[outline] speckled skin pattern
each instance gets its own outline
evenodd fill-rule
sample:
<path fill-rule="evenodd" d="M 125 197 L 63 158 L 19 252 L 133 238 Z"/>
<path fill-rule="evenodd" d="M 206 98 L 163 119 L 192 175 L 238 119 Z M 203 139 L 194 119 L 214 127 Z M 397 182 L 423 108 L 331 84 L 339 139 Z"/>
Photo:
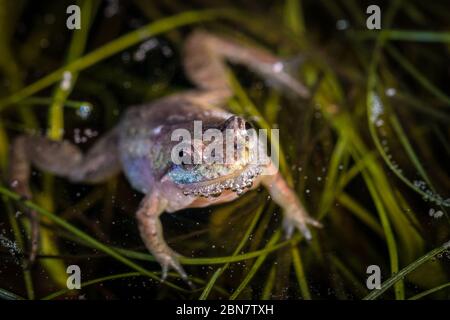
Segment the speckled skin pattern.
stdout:
<path fill-rule="evenodd" d="M 198 88 L 160 99 L 149 104 L 129 107 L 116 127 L 104 134 L 86 154 L 82 153 L 77 146 L 67 141 L 52 141 L 42 136 L 20 136 L 15 139 L 11 152 L 10 184 L 12 188 L 26 198 L 31 198 L 29 183 L 30 165 L 78 183 L 100 183 L 122 171 L 126 176 L 132 187 L 145 195 L 136 214 L 141 236 L 147 248 L 161 265 L 163 270 L 162 279 L 166 277 L 169 268 L 173 268 L 187 281 L 187 275 L 178 261 L 179 254 L 173 251 L 165 242 L 159 217 L 164 212 L 173 212 L 186 208 L 203 207 L 234 200 L 243 193 L 261 184 L 267 188 L 273 200 L 283 208 L 285 230 L 288 238 L 296 228 L 309 240 L 311 236 L 306 224 L 321 226 L 318 222 L 309 217 L 296 195 L 281 176 L 270 163 L 258 166 L 232 163 L 221 167 L 204 164 L 186 167 L 172 163 L 171 150 L 178 141 L 172 141 L 171 134 L 175 129 L 184 128 L 192 132 L 194 119 L 202 121 L 204 130 L 208 128 L 243 130 L 248 127 L 245 120 L 226 111 L 223 107 L 232 95 L 226 72 L 226 61 L 244 65 L 257 73 L 302 97 L 308 97 L 308 90 L 285 71 L 280 60 L 266 51 L 252 46 L 243 45 L 231 40 L 202 31 L 194 31 L 185 41 L 183 58 L 186 74 Z M 38 249 L 38 224 L 33 223 L 33 239 L 30 259 L 33 259 Z"/>

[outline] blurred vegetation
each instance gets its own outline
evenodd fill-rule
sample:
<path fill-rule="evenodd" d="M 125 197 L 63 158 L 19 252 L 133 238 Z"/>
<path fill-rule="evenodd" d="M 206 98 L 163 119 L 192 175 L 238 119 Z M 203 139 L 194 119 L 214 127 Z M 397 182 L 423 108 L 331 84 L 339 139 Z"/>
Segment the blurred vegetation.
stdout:
<path fill-rule="evenodd" d="M 293 0 L 273 1 L 195 0 L 76 1 L 82 11 L 82 29 L 74 32 L 66 29 L 66 8 L 72 1 L 0 1 L 0 227 L 0 298 L 11 299 L 112 299 L 116 298 L 253 299 L 449 299 L 450 261 L 449 195 L 450 125 L 450 33 L 448 1 L 375 1 L 382 9 L 382 31 L 366 30 L 366 9 L 373 1 L 340 0 L 334 1 Z M 286 242 L 280 228 L 281 213 L 264 190 L 249 193 L 230 204 L 162 216 L 165 236 L 171 246 L 186 256 L 181 260 L 197 288 L 191 290 L 174 273 L 164 285 L 159 282 L 160 268 L 139 240 L 134 214 L 142 195 L 135 193 L 122 175 L 101 186 L 75 185 L 35 170 L 32 177 L 33 201 L 24 201 L 5 186 L 10 142 L 17 134 L 41 132 L 53 139 L 70 139 L 86 150 L 98 136 L 114 125 L 128 105 L 146 102 L 192 86 L 185 78 L 179 56 L 184 37 L 194 28 L 205 28 L 266 47 L 287 59 L 285 64 L 313 91 L 311 99 L 305 101 L 281 92 L 242 67 L 230 66 L 230 76 L 236 96 L 229 101 L 229 108 L 263 128 L 280 127 L 281 170 L 313 216 L 321 219 L 325 228 L 313 231 L 314 239 L 306 244 L 298 234 Z M 40 214 L 42 245 L 36 265 L 27 267 L 29 221 L 25 211 L 32 208 Z M 81 291 L 65 289 L 67 265 L 80 264 L 83 284 Z M 382 268 L 383 289 L 370 292 L 366 287 L 367 267 L 374 264 Z M 155 43 L 142 59 L 135 56 L 144 41 Z M 70 71 L 70 87 L 60 85 Z"/>

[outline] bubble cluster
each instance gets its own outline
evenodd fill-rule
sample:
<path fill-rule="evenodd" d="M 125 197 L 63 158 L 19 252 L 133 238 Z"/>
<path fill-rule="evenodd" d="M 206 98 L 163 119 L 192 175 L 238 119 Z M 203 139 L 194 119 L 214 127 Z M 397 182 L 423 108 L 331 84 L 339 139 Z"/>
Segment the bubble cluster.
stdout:
<path fill-rule="evenodd" d="M 1 234 L 0 235 L 0 246 L 1 246 L 8 249 L 8 250 L 11 255 L 20 254 L 21 252 L 21 251 L 16 242 L 12 241 Z"/>
<path fill-rule="evenodd" d="M 377 123 L 378 120 L 382 120 L 380 118 L 384 112 L 384 107 L 379 96 L 374 94 L 372 98 L 372 102 L 370 112 L 371 110 L 370 119 L 371 121 L 379 126 Z"/>
<path fill-rule="evenodd" d="M 77 144 L 85 143 L 89 140 L 88 139 L 98 136 L 98 132 L 91 129 L 87 128 L 82 131 L 80 129 L 76 128 L 75 130 L 74 128 L 74 142 Z"/>
<path fill-rule="evenodd" d="M 440 206 L 449 207 L 450 207 L 450 198 L 445 199 L 440 195 L 434 192 L 428 188 L 426 182 L 422 180 L 415 180 L 413 183 L 415 187 L 421 190 L 425 194 L 423 197 L 424 200 L 427 201 L 429 200 Z"/>
<path fill-rule="evenodd" d="M 230 190 L 234 192 L 238 195 L 244 194 L 244 191 L 252 186 L 255 178 L 262 173 L 262 168 L 258 166 L 248 166 L 245 170 L 235 177 L 218 182 L 214 182 L 210 184 L 197 186 L 184 190 L 184 195 L 190 195 L 204 197 L 219 197 L 224 190 Z"/>
<path fill-rule="evenodd" d="M 146 41 L 140 45 L 138 49 L 134 54 L 133 59 L 134 57 L 134 60 L 139 62 L 145 60 L 146 57 L 148 52 L 159 46 L 159 41 L 155 38 L 153 38 Z"/>
<path fill-rule="evenodd" d="M 429 211 L 429 215 L 432 217 L 437 219 L 442 217 L 444 213 L 440 210 L 436 211 L 435 209 L 431 208 Z"/>

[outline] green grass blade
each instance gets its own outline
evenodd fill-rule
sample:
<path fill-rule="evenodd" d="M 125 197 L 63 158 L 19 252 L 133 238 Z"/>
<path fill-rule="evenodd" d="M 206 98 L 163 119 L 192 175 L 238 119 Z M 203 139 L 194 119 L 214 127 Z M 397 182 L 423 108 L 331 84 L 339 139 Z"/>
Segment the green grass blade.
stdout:
<path fill-rule="evenodd" d="M 54 99 L 50 97 L 31 97 L 26 99 L 21 102 L 22 105 L 31 105 L 44 106 L 48 106 L 54 103 Z M 63 104 L 66 107 L 77 109 L 81 107 L 85 106 L 90 109 L 94 108 L 93 107 L 93 106 L 90 102 L 84 101 L 65 100 Z"/>
<path fill-rule="evenodd" d="M 391 41 L 402 41 L 423 42 L 427 43 L 431 42 L 444 43 L 450 43 L 450 32 L 435 32 L 429 31 L 407 30 L 387 29 L 383 29 L 383 37 Z M 355 36 L 356 39 L 363 39 L 361 40 L 376 38 L 378 37 L 380 32 L 372 30 L 370 31 L 363 31 L 349 32 L 349 36 Z"/>
<path fill-rule="evenodd" d="M 374 110 L 376 108 L 380 108 L 384 109 L 383 104 L 379 97 L 374 91 L 369 91 L 367 99 L 367 105 L 368 121 L 369 131 L 377 149 L 381 155 L 383 159 L 390 169 L 397 177 L 413 190 L 420 194 L 424 198 L 443 206 L 450 207 L 450 203 L 442 201 L 442 196 L 434 193 L 430 193 L 425 190 L 423 190 L 417 186 L 406 177 L 404 176 L 402 172 L 391 160 L 385 151 L 379 138 L 376 132 L 374 123 L 376 119 L 373 118 L 375 117 Z"/>
<path fill-rule="evenodd" d="M 270 300 L 272 292 L 273 286 L 274 288 L 276 278 L 277 266 L 275 265 L 273 265 L 270 271 L 265 284 L 264 287 L 263 291 L 261 295 L 261 300 Z"/>
<path fill-rule="evenodd" d="M 13 211 L 11 204 L 9 200 L 6 196 L 2 195 L 2 199 L 4 204 L 6 205 L 6 209 L 11 227 L 13 231 L 14 237 L 19 249 L 23 253 L 25 250 L 25 244 L 20 231 L 19 224 L 16 217 L 14 216 Z M 34 286 L 31 271 L 24 265 L 22 260 L 22 265 L 24 280 L 27 296 L 29 300 L 34 300 L 35 298 Z"/>
<path fill-rule="evenodd" d="M 220 10 L 206 10 L 202 11 L 192 11 L 184 12 L 180 14 L 158 20 L 118 38 L 72 62 L 67 65 L 60 68 L 30 85 L 4 99 L 0 100 L 0 111 L 11 105 L 20 101 L 28 97 L 60 80 L 65 71 L 74 72 L 78 72 L 92 66 L 101 61 L 138 43 L 148 38 L 174 29 L 183 26 L 210 20 L 217 18 L 219 16 L 225 16 L 228 11 Z"/>
<path fill-rule="evenodd" d="M 345 137 L 341 137 L 337 142 L 332 154 L 330 162 L 328 166 L 327 175 L 324 190 L 323 188 L 322 195 L 319 205 L 319 219 L 322 219 L 329 210 L 333 202 L 337 195 L 340 190 L 337 190 L 337 186 L 339 175 L 339 166 L 341 165 L 343 157 L 347 154 L 347 141 Z"/>
<path fill-rule="evenodd" d="M 304 270 L 300 252 L 298 248 L 294 246 L 291 250 L 292 252 L 293 262 L 295 273 L 297 277 L 300 288 L 300 291 L 302 296 L 304 300 L 310 300 L 312 299 L 311 295 Z"/>
<path fill-rule="evenodd" d="M 77 80 L 78 76 L 78 72 L 71 72 L 67 70 L 63 74 L 63 78 L 60 83 L 55 89 L 53 96 L 53 100 L 49 110 L 48 138 L 56 140 L 60 140 L 63 137 L 64 119 L 63 107 Z M 68 51 L 65 64 L 67 65 L 71 63 L 82 55 L 85 49 L 86 45 L 92 18 L 95 14 L 99 3 L 99 1 L 83 0 L 78 3 L 80 7 L 80 13 L 83 18 L 81 21 L 81 29 L 73 33 L 72 39 Z"/>
<path fill-rule="evenodd" d="M 425 263 L 436 256 L 450 249 L 450 240 L 442 245 L 432 250 L 421 257 L 404 268 L 387 280 L 381 285 L 381 289 L 373 291 L 364 298 L 364 300 L 374 300 L 381 296 L 386 290 L 400 281 L 404 278 L 410 273 Z"/>
<path fill-rule="evenodd" d="M 184 257 L 180 257 L 179 261 L 184 265 L 211 265 L 218 264 L 231 263 L 238 262 L 250 259 L 259 257 L 276 251 L 287 246 L 297 244 L 301 239 L 301 237 L 294 235 L 292 239 L 288 240 L 269 246 L 267 246 L 263 249 L 252 251 L 247 253 L 234 256 L 215 257 L 195 258 Z M 154 261 L 153 256 L 147 253 L 139 252 L 131 250 L 118 248 L 113 248 L 124 256 L 138 260 L 149 261 Z"/>
<path fill-rule="evenodd" d="M 264 205 L 261 205 L 258 209 L 245 233 L 240 242 L 231 256 L 236 256 L 243 248 L 248 240 L 256 225 L 264 209 Z M 230 263 L 228 261 L 224 266 L 220 268 L 214 273 L 198 300 L 205 300 L 208 296 L 214 286 L 214 285 L 217 280 L 223 273 L 228 267 Z"/>
<path fill-rule="evenodd" d="M 446 107 L 450 107 L 450 97 L 445 93 L 437 87 L 429 80 L 411 63 L 406 59 L 406 57 L 401 54 L 398 50 L 391 46 L 386 46 L 388 52 L 403 69 L 407 72 L 423 86 L 426 90 L 444 103 L 445 103 Z"/>
<path fill-rule="evenodd" d="M 127 273 L 117 274 L 98 278 L 83 282 L 80 285 L 83 289 L 91 285 L 104 282 L 118 279 L 122 279 L 132 277 L 138 277 L 143 275 L 139 272 L 129 272 Z M 43 300 L 52 300 L 56 298 L 71 292 L 74 290 L 72 289 L 61 289 L 40 299 Z M 191 281 L 195 283 L 202 284 L 205 282 L 201 279 L 192 277 Z M 170 271 L 168 274 L 169 277 L 178 277 L 179 275 Z M 223 294 L 226 293 L 222 288 L 214 288 Z"/>
<path fill-rule="evenodd" d="M 384 205 L 381 200 L 381 195 L 378 193 L 372 180 L 368 175 L 369 174 L 364 173 L 363 176 L 365 180 L 370 193 L 377 209 L 379 215 L 386 239 L 390 260 L 391 273 L 396 274 L 399 269 L 399 262 L 397 245 L 394 234 L 389 221 Z M 405 296 L 404 289 L 404 284 L 402 280 L 395 283 L 395 297 L 399 300 L 403 300 Z"/>
<path fill-rule="evenodd" d="M 0 288 L 0 299 L 7 300 L 25 300 L 24 298 L 5 289 Z"/>
<path fill-rule="evenodd" d="M 386 237 L 385 236 L 383 230 L 379 223 L 374 219 L 372 215 L 354 199 L 347 194 L 343 192 L 338 195 L 337 200 L 345 207 L 370 228 L 382 238 Z"/>
<path fill-rule="evenodd" d="M 84 288 L 91 285 L 108 281 L 117 279 L 121 279 L 131 277 L 142 276 L 142 274 L 138 272 L 128 272 L 130 273 L 114 274 L 116 275 L 107 276 L 87 281 L 83 282 L 80 284 L 81 288 Z M 41 300 L 52 300 L 63 295 L 73 291 L 73 289 L 71 289 L 65 288 L 67 289 L 62 289 L 55 292 L 46 296 L 41 298 Z"/>
<path fill-rule="evenodd" d="M 417 300 L 422 298 L 426 296 L 436 292 L 445 288 L 450 287 L 450 282 L 444 284 L 431 289 L 427 290 L 423 292 L 413 296 L 408 299 L 409 300 Z"/>
<path fill-rule="evenodd" d="M 298 36 L 305 32 L 305 27 L 303 15 L 302 4 L 300 0 L 286 0 L 284 7 L 284 18 L 286 26 L 291 29 L 294 34 Z"/>
<path fill-rule="evenodd" d="M 235 300 L 242 292 L 247 286 L 250 282 L 265 260 L 268 254 L 264 254 L 259 256 L 241 283 L 238 287 L 233 293 L 230 297 L 230 300 Z M 267 245 L 268 247 L 276 243 L 280 237 L 281 235 L 281 230 L 277 230 L 272 236 L 269 241 Z"/>
<path fill-rule="evenodd" d="M 9 190 L 2 186 L 0 186 L 0 193 L 9 198 L 15 201 L 19 201 L 28 208 L 36 211 L 42 216 L 47 218 L 54 223 L 59 226 L 88 243 L 94 248 L 107 254 L 122 263 L 139 272 L 143 275 L 147 276 L 155 280 L 160 280 L 154 273 L 149 271 L 125 257 L 116 250 L 98 241 L 66 221 L 46 210 L 38 206 L 31 201 L 22 201 L 20 195 Z M 183 291 L 184 289 L 166 281 L 163 283 L 172 288 Z"/>

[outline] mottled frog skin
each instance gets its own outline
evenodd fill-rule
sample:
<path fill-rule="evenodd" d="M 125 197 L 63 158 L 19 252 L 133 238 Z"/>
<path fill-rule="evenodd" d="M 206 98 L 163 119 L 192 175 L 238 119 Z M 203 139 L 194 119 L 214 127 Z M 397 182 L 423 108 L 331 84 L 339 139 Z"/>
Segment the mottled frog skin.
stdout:
<path fill-rule="evenodd" d="M 296 195 L 271 163 L 260 165 L 249 164 L 240 159 L 228 164 L 206 164 L 192 165 L 174 164 L 170 154 L 177 141 L 172 141 L 171 134 L 175 129 L 183 128 L 192 132 L 195 119 L 203 122 L 203 130 L 209 128 L 239 130 L 248 130 L 251 126 L 241 117 L 232 114 L 223 108 L 233 94 L 228 81 L 226 66 L 227 61 L 246 66 L 264 78 L 276 83 L 302 97 L 308 97 L 308 90 L 284 70 L 281 60 L 263 49 L 241 44 L 232 40 L 198 30 L 190 34 L 185 42 L 183 56 L 186 74 L 198 88 L 178 93 L 144 105 L 129 107 L 116 127 L 104 134 L 86 154 L 82 153 L 77 146 L 67 141 L 52 141 L 42 136 L 35 135 L 31 136 L 23 135 L 16 138 L 11 151 L 10 186 L 24 197 L 31 198 L 29 186 L 30 165 L 78 183 L 100 183 L 123 171 L 132 187 L 145 195 L 136 213 L 141 237 L 147 248 L 161 265 L 163 270 L 162 279 L 166 278 L 168 269 L 173 268 L 186 280 L 187 276 L 178 260 L 179 255 L 170 248 L 165 242 L 159 217 L 163 212 L 174 212 L 185 208 L 204 207 L 234 200 L 242 194 L 261 185 L 267 188 L 272 198 L 284 211 L 284 227 L 288 237 L 297 229 L 308 239 L 312 237 L 306 225 L 321 226 L 318 222 L 309 217 Z M 36 254 L 38 246 L 38 229 L 34 218 L 33 229 L 32 260 Z"/>

